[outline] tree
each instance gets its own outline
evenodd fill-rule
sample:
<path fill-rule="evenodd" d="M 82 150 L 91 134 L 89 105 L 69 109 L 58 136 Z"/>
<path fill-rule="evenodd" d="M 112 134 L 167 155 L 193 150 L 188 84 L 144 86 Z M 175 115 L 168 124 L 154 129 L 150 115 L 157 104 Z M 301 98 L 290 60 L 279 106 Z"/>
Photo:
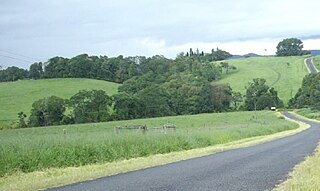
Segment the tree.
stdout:
<path fill-rule="evenodd" d="M 27 125 L 25 121 L 25 118 L 28 116 L 22 112 L 20 112 L 18 113 L 19 123 L 19 128 L 23 128 L 27 127 Z"/>
<path fill-rule="evenodd" d="M 310 53 L 307 51 L 303 51 L 303 44 L 301 40 L 296 38 L 287 38 L 278 43 L 277 48 L 276 56 L 296 56 L 306 54 Z"/>
<path fill-rule="evenodd" d="M 42 64 L 41 62 L 39 63 L 35 63 L 31 65 L 30 64 L 29 73 L 29 78 L 32 79 L 39 79 L 43 77 L 43 71 Z"/>
<path fill-rule="evenodd" d="M 170 108 L 169 103 L 169 97 L 170 99 L 168 92 L 163 88 L 158 85 L 154 85 L 149 87 L 148 87 L 138 92 L 136 95 L 138 99 L 143 101 L 143 106 L 142 104 L 143 109 L 142 112 L 143 112 L 141 116 L 146 117 L 158 117 L 172 115 L 173 113 Z"/>
<path fill-rule="evenodd" d="M 132 96 L 128 94 L 124 93 L 120 93 L 113 96 L 114 104 L 114 110 L 113 119 L 116 120 L 132 119 L 139 118 L 143 117 L 142 112 L 143 114 L 143 104 L 136 96 Z"/>
<path fill-rule="evenodd" d="M 198 112 L 198 113 L 217 112 L 225 111 L 229 108 L 232 97 L 231 94 L 231 89 L 229 85 L 217 84 L 212 84 L 208 83 L 204 85 L 203 84 L 202 89 L 199 97 L 198 106 L 197 104 Z"/>
<path fill-rule="evenodd" d="M 319 103 L 320 97 L 320 73 L 316 74 L 310 74 L 304 77 L 301 88 L 300 87 L 298 91 L 294 97 L 295 98 L 290 99 L 288 104 L 290 108 L 297 108 L 310 107 L 313 109 L 320 109 L 320 101 Z"/>
<path fill-rule="evenodd" d="M 278 96 L 277 91 L 272 88 L 268 88 L 270 87 L 266 85 L 266 79 L 257 78 L 252 80 L 254 81 L 248 84 L 250 85 L 245 89 L 247 89 L 245 99 L 245 104 L 246 108 L 250 111 L 255 110 L 260 110 L 274 106 L 279 107 L 283 107 L 283 103 Z"/>
<path fill-rule="evenodd" d="M 75 123 L 79 123 L 98 122 L 107 121 L 109 116 L 109 111 L 112 103 L 112 99 L 107 95 L 105 91 L 101 90 L 80 90 L 79 92 L 70 98 L 69 104 L 72 108 L 73 106 L 74 119 Z"/>
<path fill-rule="evenodd" d="M 243 101 L 243 97 L 241 93 L 239 92 L 232 92 L 232 102 L 233 100 L 235 110 L 237 110 L 238 106 L 238 104 L 242 102 Z"/>
<path fill-rule="evenodd" d="M 28 77 L 28 71 L 14 66 L 10 67 L 9 67 L 4 70 L 0 70 L 0 80 L 1 82 L 12 81 L 20 80 L 24 79 Z"/>
<path fill-rule="evenodd" d="M 55 125 L 59 125 L 64 116 L 64 113 L 66 109 L 65 104 L 65 100 L 61 98 L 54 96 L 50 96 L 52 97 L 47 97 L 34 102 L 32 105 L 31 114 L 29 120 L 29 126 L 36 126 L 34 127 L 42 126 Z"/>

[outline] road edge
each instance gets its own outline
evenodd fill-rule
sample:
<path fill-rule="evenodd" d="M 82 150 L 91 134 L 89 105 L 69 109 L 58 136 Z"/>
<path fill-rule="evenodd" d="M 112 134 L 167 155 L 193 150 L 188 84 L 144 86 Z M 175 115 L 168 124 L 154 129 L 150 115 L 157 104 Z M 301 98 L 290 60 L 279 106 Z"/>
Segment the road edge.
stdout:
<path fill-rule="evenodd" d="M 310 58 L 305 58 L 304 61 L 305 67 L 306 67 L 309 74 L 311 74 L 311 72 L 307 64 L 307 60 L 310 59 L 311 59 L 311 62 L 317 73 L 319 73 L 319 70 L 315 67 L 313 63 L 313 58 L 315 57 L 308 57 Z"/>

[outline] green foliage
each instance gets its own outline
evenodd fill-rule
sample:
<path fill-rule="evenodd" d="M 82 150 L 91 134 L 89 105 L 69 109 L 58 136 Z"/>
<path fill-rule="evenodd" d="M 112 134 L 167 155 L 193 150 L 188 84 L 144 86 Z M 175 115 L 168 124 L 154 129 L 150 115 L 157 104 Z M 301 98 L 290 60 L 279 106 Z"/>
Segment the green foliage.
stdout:
<path fill-rule="evenodd" d="M 304 77 L 301 88 L 298 91 L 294 97 L 289 102 L 289 107 L 294 108 L 298 108 L 309 107 L 320 110 L 320 101 L 319 103 L 320 97 L 320 73 L 317 74 L 310 74 Z"/>
<path fill-rule="evenodd" d="M 285 39 L 278 43 L 277 48 L 276 56 L 296 56 L 310 54 L 310 52 L 308 51 L 303 51 L 303 44 L 301 40 L 296 38 L 287 38 L 289 39 Z"/>
<path fill-rule="evenodd" d="M 28 71 L 14 66 L 10 67 L 9 67 L 4 70 L 1 70 L 0 68 L 0 82 L 4 82 L 13 81 L 21 80 L 27 78 L 28 78 Z"/>
<path fill-rule="evenodd" d="M 226 85 L 216 84 L 207 84 L 202 87 L 202 88 L 199 99 L 200 99 L 197 106 L 198 113 L 217 112 L 225 111 L 229 108 L 232 97 L 231 94 L 232 90 L 231 90 L 230 86 Z"/>
<path fill-rule="evenodd" d="M 232 92 L 232 100 L 234 104 L 234 109 L 237 110 L 239 105 L 243 100 L 243 94 L 242 96 L 241 92 Z"/>
<path fill-rule="evenodd" d="M 268 88 L 270 87 L 266 85 L 266 80 L 264 79 L 257 78 L 252 80 L 254 81 L 248 84 L 250 85 L 247 87 L 245 103 L 246 108 L 250 111 L 255 110 L 260 110 L 274 106 L 275 107 L 282 107 L 284 106 L 282 101 L 280 100 L 278 96 L 277 91 L 274 90 L 274 88 Z"/>
<path fill-rule="evenodd" d="M 129 94 L 125 93 L 121 93 L 119 94 L 113 95 L 114 105 L 114 112 L 112 118 L 112 119 L 116 120 L 131 119 L 141 118 L 143 117 L 142 113 L 144 113 L 143 106 L 143 101 L 134 96 L 130 96 Z"/>
<path fill-rule="evenodd" d="M 32 108 L 31 113 L 29 120 L 29 126 L 35 126 L 33 127 L 44 126 L 55 125 L 59 125 L 62 120 L 64 116 L 64 113 L 66 109 L 65 104 L 65 100 L 61 98 L 55 96 L 51 96 L 51 97 L 44 98 L 37 101 L 32 104 Z"/>
<path fill-rule="evenodd" d="M 139 75 L 138 67 L 135 63 L 133 58 L 124 58 L 123 56 L 119 56 L 114 58 L 109 58 L 105 56 L 99 56 L 101 57 L 93 56 L 89 56 L 86 54 L 82 54 L 77 56 L 70 59 L 61 57 L 56 57 L 49 59 L 48 63 L 45 68 L 44 77 L 49 78 L 90 78 L 115 82 L 122 82 L 134 76 Z"/>
<path fill-rule="evenodd" d="M 234 112 L 231 113 L 203 114 L 199 115 L 167 117 L 148 119 L 144 119 L 125 121 L 117 121 L 104 123 L 75 125 L 58 127 L 18 129 L 7 131 L 2 131 L 0 135 L 0 177 L 7 176 L 16 172 L 30 172 L 50 168 L 62 168 L 74 166 L 80 166 L 88 164 L 101 163 L 151 155 L 161 153 L 165 153 L 209 146 L 255 136 L 271 134 L 277 132 L 295 128 L 298 126 L 288 121 L 279 119 L 273 112 L 257 112 L 259 116 L 259 121 L 251 121 L 252 112 Z M 115 134 L 113 127 L 118 126 L 133 125 L 135 124 L 146 124 L 149 129 L 148 133 L 144 134 L 138 130 L 123 130 L 119 134 Z M 166 135 L 160 129 L 152 129 L 161 126 L 170 122 L 178 127 L 176 133 L 169 131 Z"/>
<path fill-rule="evenodd" d="M 25 118 L 28 116 L 22 112 L 20 112 L 18 113 L 19 123 L 19 128 L 23 128 L 27 127 L 27 125 L 25 121 Z"/>
<path fill-rule="evenodd" d="M 111 98 L 102 90 L 89 90 L 91 91 L 84 90 L 80 90 L 78 93 L 71 97 L 69 101 L 69 105 L 73 108 L 74 118 L 75 123 L 79 123 L 98 122 L 107 121 L 109 114 L 110 107 L 112 103 Z"/>
<path fill-rule="evenodd" d="M 40 61 L 40 63 L 35 63 L 31 65 L 30 64 L 29 73 L 29 78 L 32 79 L 36 79 L 34 80 L 38 79 L 43 78 L 43 73 L 44 73 L 43 69 L 43 65 Z"/>

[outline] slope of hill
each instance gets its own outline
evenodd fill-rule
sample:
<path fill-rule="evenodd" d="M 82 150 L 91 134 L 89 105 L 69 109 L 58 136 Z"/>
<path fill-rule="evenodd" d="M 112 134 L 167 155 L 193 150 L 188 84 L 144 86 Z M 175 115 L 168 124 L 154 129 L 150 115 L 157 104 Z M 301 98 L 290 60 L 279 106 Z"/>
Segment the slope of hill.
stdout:
<path fill-rule="evenodd" d="M 225 76 L 223 79 L 219 80 L 219 83 L 229 83 L 234 91 L 238 91 L 244 94 L 246 91 L 245 86 L 255 78 L 263 78 L 267 80 L 267 84 L 271 87 L 274 87 L 278 92 L 280 98 L 286 103 L 287 103 L 290 98 L 293 97 L 301 85 L 303 78 L 307 73 L 304 63 L 305 56 L 295 56 L 291 57 L 257 57 L 228 60 L 229 64 L 236 66 L 237 70 L 234 74 Z"/>
<path fill-rule="evenodd" d="M 30 112 L 32 104 L 35 101 L 42 98 L 53 95 L 64 98 L 69 98 L 80 90 L 87 89 L 93 89 L 102 90 L 106 91 L 108 95 L 112 95 L 116 93 L 118 88 L 119 84 L 114 83 L 105 81 L 89 79 L 81 79 L 77 78 L 71 79 L 66 78 L 62 79 L 56 79 L 34 80 L 26 80 L 11 82 L 0 83 L 0 123 L 4 121 L 9 121 L 16 120 L 18 112 L 22 111 L 28 114 Z"/>

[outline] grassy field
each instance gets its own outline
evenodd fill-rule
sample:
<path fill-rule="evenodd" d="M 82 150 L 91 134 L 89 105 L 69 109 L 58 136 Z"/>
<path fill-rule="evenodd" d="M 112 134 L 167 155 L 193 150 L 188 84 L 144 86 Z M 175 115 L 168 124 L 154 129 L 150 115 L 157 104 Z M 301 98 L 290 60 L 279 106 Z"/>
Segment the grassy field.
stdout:
<path fill-rule="evenodd" d="M 320 186 L 320 145 L 319 145 L 316 150 L 315 154 L 306 158 L 306 160 L 299 164 L 294 168 L 294 171 L 289 174 L 289 179 L 284 182 L 274 189 L 274 191 L 289 191 L 287 190 L 294 191 L 315 191 L 319 190 Z"/>
<path fill-rule="evenodd" d="M 47 79 L 45 80 L 25 80 L 13 82 L 8 82 L 0 83 L 0 123 L 12 123 L 12 120 L 17 120 L 17 113 L 22 111 L 29 114 L 33 102 L 37 100 L 45 97 L 54 95 L 60 97 L 65 98 L 69 98 L 80 90 L 85 89 L 99 89 L 106 91 L 109 95 L 116 94 L 119 84 L 104 81 L 89 79 Z"/>
<path fill-rule="evenodd" d="M 42 128 L 35 128 L 8 130 L 1 131 L 0 138 L 0 176 L 7 176 L 19 172 L 30 172 L 43 169 L 52 168 L 63 168 L 71 166 L 80 166 L 89 164 L 116 161 L 138 157 L 143 157 L 155 154 L 186 150 L 214 145 L 256 136 L 265 135 L 290 129 L 298 128 L 298 125 L 287 121 L 279 117 L 272 112 L 268 111 L 262 111 L 258 113 L 258 120 L 253 120 L 254 112 L 239 112 L 169 117 L 110 122 L 95 124 L 88 124 Z M 134 124 L 145 124 L 151 129 L 144 135 L 140 130 L 122 130 L 119 134 L 115 134 L 114 127 L 120 125 L 131 125 Z M 177 132 L 169 131 L 166 135 L 162 131 L 161 126 L 167 123 L 171 123 L 177 126 Z"/>
<path fill-rule="evenodd" d="M 223 79 L 219 80 L 219 83 L 229 83 L 233 90 L 241 92 L 245 95 L 245 86 L 255 78 L 263 78 L 267 80 L 267 84 L 271 87 L 274 87 L 278 92 L 280 98 L 286 103 L 287 103 L 290 98 L 293 97 L 301 85 L 303 77 L 307 74 L 307 69 L 305 68 L 304 61 L 305 57 L 264 57 L 246 58 L 240 59 L 228 60 L 228 63 L 237 67 L 237 71 L 230 75 L 226 75 Z"/>

